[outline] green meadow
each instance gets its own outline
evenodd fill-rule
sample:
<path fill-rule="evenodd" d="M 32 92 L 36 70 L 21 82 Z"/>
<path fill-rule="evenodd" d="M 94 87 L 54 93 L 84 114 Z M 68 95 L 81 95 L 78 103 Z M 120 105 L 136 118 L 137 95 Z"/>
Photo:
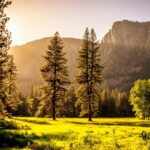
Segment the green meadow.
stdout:
<path fill-rule="evenodd" d="M 88 122 L 86 118 L 58 118 L 56 122 L 48 118 L 22 117 L 14 117 L 16 118 L 1 120 L 0 123 L 0 146 L 2 150 L 9 149 L 23 149 L 28 150 L 32 149 L 39 150 L 79 150 L 119 150 L 117 149 L 124 150 L 150 150 L 150 121 L 135 119 L 137 118 L 94 118 L 92 122 Z"/>

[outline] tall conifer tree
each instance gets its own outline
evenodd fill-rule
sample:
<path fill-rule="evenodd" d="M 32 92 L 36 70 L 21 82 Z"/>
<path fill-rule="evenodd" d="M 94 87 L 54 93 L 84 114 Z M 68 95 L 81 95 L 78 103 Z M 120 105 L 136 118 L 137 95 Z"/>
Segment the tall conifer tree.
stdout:
<path fill-rule="evenodd" d="M 12 55 L 10 55 L 8 56 L 7 69 L 7 85 L 6 89 L 7 95 L 7 103 L 8 105 L 6 107 L 7 111 L 9 112 L 7 113 L 12 113 L 12 115 L 14 111 L 15 112 L 19 104 L 21 104 L 21 99 L 20 101 L 19 95 L 20 93 L 18 88 L 16 84 L 17 74 L 16 75 L 17 69 L 15 65 L 14 60 L 14 59 Z"/>
<path fill-rule="evenodd" d="M 10 5 L 11 3 L 11 1 L 4 0 L 0 0 L 0 115 L 5 115 L 5 110 L 6 112 L 5 107 L 6 107 L 8 103 L 7 102 L 7 95 L 5 89 L 7 87 L 5 87 L 7 80 L 6 82 L 7 78 L 7 69 L 8 55 L 7 53 L 10 46 L 11 41 L 11 37 L 10 34 L 6 28 L 6 24 L 9 19 L 6 15 L 4 11 L 6 7 Z"/>
<path fill-rule="evenodd" d="M 51 107 L 50 105 L 52 112 L 52 117 L 54 121 L 56 118 L 56 113 L 58 108 L 61 107 L 62 103 L 61 99 L 62 100 L 64 99 L 66 90 L 67 90 L 66 87 L 69 83 L 68 78 L 68 73 L 67 64 L 66 66 L 67 61 L 65 57 L 65 53 L 63 51 L 63 46 L 62 41 L 60 37 L 58 32 L 56 32 L 54 36 L 51 40 L 50 44 L 46 53 L 46 56 L 44 57 L 46 62 L 45 66 L 41 69 L 41 72 L 44 79 L 47 83 L 48 89 L 49 87 L 49 93 L 47 93 L 50 97 Z"/>
<path fill-rule="evenodd" d="M 97 42 L 96 35 L 93 29 L 92 29 L 90 34 L 88 28 L 86 28 L 86 30 L 84 34 L 82 46 L 81 50 L 79 52 L 78 64 L 79 74 L 77 77 L 77 80 L 79 84 L 79 87 L 77 91 L 78 99 L 77 103 L 81 106 L 81 115 L 88 114 L 88 117 L 89 121 L 92 121 L 92 117 L 94 113 L 98 106 L 97 103 L 98 89 L 98 85 L 101 83 L 102 79 L 101 74 L 102 70 L 102 66 L 100 64 L 100 60 L 99 43 Z"/>

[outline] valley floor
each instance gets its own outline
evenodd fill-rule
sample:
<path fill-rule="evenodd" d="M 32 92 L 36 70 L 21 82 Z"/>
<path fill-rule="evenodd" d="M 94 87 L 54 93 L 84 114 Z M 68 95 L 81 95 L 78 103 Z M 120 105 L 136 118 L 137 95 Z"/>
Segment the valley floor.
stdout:
<path fill-rule="evenodd" d="M 39 150 L 95 150 L 119 150 L 117 149 L 124 150 L 150 150 L 150 121 L 143 121 L 138 119 L 132 118 L 94 118 L 92 122 L 88 122 L 86 118 L 58 118 L 56 122 L 48 118 L 20 117 L 16 117 L 11 119 L 0 120 L 0 150 L 11 149 L 23 149 L 28 150 L 32 149 Z"/>

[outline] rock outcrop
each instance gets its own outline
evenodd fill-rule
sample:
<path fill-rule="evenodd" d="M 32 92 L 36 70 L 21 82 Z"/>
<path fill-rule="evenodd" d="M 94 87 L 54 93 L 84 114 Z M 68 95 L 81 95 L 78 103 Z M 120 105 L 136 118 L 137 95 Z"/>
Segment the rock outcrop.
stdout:
<path fill-rule="evenodd" d="M 104 81 L 104 86 L 106 87 L 113 88 L 117 88 L 124 91 L 129 91 L 133 85 L 134 81 L 138 79 L 141 79 L 150 78 L 150 22 L 142 22 L 144 23 L 134 22 L 133 22 L 125 20 L 123 21 L 115 22 L 112 27 L 112 28 L 104 37 L 101 42 L 101 47 L 103 64 L 105 68 L 103 73 Z"/>

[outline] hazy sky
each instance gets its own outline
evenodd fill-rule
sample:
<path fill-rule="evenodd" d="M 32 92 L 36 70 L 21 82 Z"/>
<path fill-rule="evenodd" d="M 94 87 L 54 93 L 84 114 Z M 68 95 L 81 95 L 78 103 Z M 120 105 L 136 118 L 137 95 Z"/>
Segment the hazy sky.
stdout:
<path fill-rule="evenodd" d="M 22 44 L 35 39 L 39 39 L 45 37 L 52 36 L 57 30 L 62 37 L 69 37 L 82 38 L 83 32 L 84 34 L 85 27 L 94 28 L 97 34 L 98 39 L 101 39 L 104 35 L 111 27 L 114 21 L 122 20 L 126 19 L 134 21 L 150 21 L 150 0 L 13 0 L 12 5 L 7 8 L 7 15 L 11 18 L 8 24 L 8 28 L 12 33 L 13 45 L 18 44 Z"/>

